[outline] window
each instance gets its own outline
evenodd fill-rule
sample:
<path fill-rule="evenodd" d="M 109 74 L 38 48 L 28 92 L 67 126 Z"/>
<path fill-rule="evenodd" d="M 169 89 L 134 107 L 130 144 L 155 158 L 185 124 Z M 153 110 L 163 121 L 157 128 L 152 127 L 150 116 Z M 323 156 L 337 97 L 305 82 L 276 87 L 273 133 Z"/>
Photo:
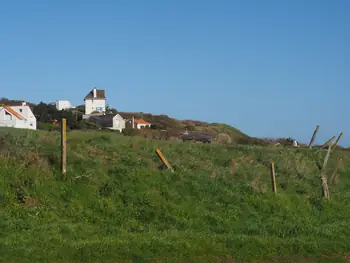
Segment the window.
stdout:
<path fill-rule="evenodd" d="M 12 115 L 9 113 L 5 111 L 5 120 L 12 120 Z"/>
<path fill-rule="evenodd" d="M 22 109 L 19 110 L 22 114 L 23 110 Z"/>

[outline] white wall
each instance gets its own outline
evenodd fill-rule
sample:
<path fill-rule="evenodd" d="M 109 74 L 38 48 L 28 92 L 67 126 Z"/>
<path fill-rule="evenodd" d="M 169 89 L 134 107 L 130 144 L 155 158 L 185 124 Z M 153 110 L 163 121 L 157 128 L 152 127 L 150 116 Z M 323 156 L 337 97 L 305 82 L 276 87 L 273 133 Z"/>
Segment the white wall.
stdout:
<path fill-rule="evenodd" d="M 136 124 L 136 128 L 139 129 L 147 127 L 150 127 L 152 125 L 148 124 Z"/>
<path fill-rule="evenodd" d="M 19 124 L 23 127 L 20 128 L 24 128 L 36 130 L 37 122 L 36 118 L 31 110 L 29 106 L 12 106 L 11 108 L 13 109 L 25 118 L 25 120 L 23 120 L 23 124 Z M 20 121 L 19 119 L 18 121 Z"/>
<path fill-rule="evenodd" d="M 73 108 L 72 104 L 67 100 L 57 100 L 56 102 L 56 106 L 57 110 L 60 110 L 61 112 L 61 110 Z"/>
<path fill-rule="evenodd" d="M 3 107 L 0 107 L 0 127 L 16 127 L 17 118 L 11 115 L 11 119 L 10 120 L 8 116 L 6 116 L 6 114 L 5 110 L 2 110 Z"/>
<path fill-rule="evenodd" d="M 24 117 L 24 120 L 17 119 L 16 117 L 11 115 L 12 116 L 12 120 L 5 120 L 5 116 L 6 114 L 4 109 L 3 111 L 1 106 L 0 108 L 0 126 L 5 127 L 11 127 L 18 128 L 31 129 L 36 130 L 37 127 L 36 122 L 36 118 L 31 110 L 29 106 L 11 106 L 11 108 Z"/>
<path fill-rule="evenodd" d="M 104 99 L 85 99 L 85 114 L 90 114 L 95 111 L 105 112 L 106 110 L 106 100 Z M 99 110 L 98 109 L 98 108 L 103 108 Z"/>
<path fill-rule="evenodd" d="M 118 130 L 121 132 L 124 128 L 125 130 L 125 123 L 126 123 L 124 119 L 118 114 L 113 118 L 113 128 L 111 129 Z"/>

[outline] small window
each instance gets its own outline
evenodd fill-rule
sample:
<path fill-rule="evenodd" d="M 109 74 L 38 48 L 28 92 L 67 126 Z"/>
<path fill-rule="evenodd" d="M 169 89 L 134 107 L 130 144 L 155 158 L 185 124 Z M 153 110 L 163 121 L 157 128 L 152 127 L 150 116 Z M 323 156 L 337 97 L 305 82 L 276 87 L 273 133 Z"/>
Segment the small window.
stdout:
<path fill-rule="evenodd" d="M 23 110 L 22 109 L 19 110 L 22 114 Z"/>
<path fill-rule="evenodd" d="M 5 111 L 5 120 L 12 120 L 12 115 L 9 113 Z"/>

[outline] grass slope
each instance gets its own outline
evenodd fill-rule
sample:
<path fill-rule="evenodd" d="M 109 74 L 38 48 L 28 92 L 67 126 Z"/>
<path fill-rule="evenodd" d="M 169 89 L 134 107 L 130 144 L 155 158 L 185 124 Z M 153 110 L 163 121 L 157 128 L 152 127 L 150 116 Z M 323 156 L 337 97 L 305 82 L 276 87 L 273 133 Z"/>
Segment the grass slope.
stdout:
<path fill-rule="evenodd" d="M 259 259 L 268 262 L 336 262 L 350 252 L 350 192 L 349 167 L 350 155 L 346 152 L 335 152 L 330 160 L 329 169 L 331 201 L 324 201 L 321 197 L 318 162 L 322 163 L 325 152 L 316 150 L 238 146 L 207 145 L 145 140 L 135 137 L 128 137 L 106 132 L 68 132 L 68 173 L 65 179 L 61 178 L 59 170 L 59 134 L 52 132 L 24 131 L 11 129 L 0 129 L 0 262 L 127 262 L 191 262 L 225 262 L 229 259 L 253 261 Z M 160 168 L 160 163 L 153 151 L 159 146 L 177 171 L 173 174 Z M 272 158 L 276 163 L 278 195 L 273 195 L 270 190 L 269 162 Z M 236 169 L 233 176 L 230 167 L 231 158 L 236 161 Z"/>
<path fill-rule="evenodd" d="M 187 128 L 192 132 L 196 132 L 207 133 L 215 136 L 219 133 L 227 133 L 231 138 L 235 142 L 239 142 L 240 139 L 249 139 L 250 137 L 239 130 L 231 126 L 226 124 L 216 123 L 209 123 L 200 121 L 190 120 L 178 120 L 170 117 L 166 115 L 155 115 L 147 113 L 120 112 L 120 113 L 124 118 L 129 119 L 133 117 L 138 118 L 142 118 L 149 122 L 158 129 L 164 129 L 168 130 L 169 134 L 173 136 L 177 136 L 183 133 Z"/>

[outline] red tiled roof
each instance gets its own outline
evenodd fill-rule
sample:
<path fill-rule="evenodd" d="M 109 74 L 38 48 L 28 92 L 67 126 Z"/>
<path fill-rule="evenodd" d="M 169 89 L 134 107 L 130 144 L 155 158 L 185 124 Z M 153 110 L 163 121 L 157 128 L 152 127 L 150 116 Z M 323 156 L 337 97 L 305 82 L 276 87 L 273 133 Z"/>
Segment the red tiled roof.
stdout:
<path fill-rule="evenodd" d="M 134 122 L 136 124 L 145 124 L 150 125 L 150 123 L 142 119 L 135 119 Z"/>
<path fill-rule="evenodd" d="M 9 113 L 13 115 L 17 118 L 21 120 L 22 120 L 25 118 L 22 116 L 13 109 L 12 108 L 8 106 L 4 106 L 4 109 L 9 112 Z"/>

